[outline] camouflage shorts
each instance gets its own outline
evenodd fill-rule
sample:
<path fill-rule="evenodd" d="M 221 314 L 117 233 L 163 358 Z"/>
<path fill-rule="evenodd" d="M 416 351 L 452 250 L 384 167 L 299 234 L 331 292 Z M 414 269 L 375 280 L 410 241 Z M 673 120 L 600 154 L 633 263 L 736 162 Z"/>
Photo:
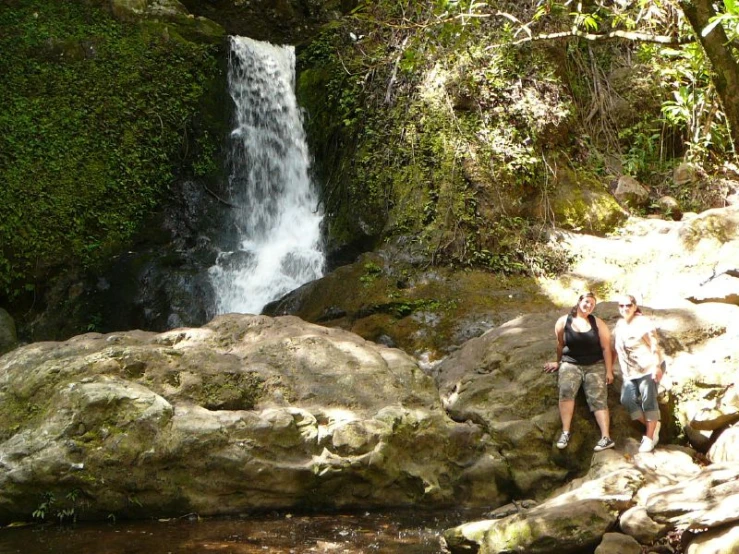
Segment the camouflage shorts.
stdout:
<path fill-rule="evenodd" d="M 592 412 L 607 409 L 607 387 L 605 366 L 602 362 L 587 366 L 578 365 L 566 362 L 562 362 L 559 369 L 559 400 L 574 400 L 581 385 L 583 386 L 587 402 Z"/>

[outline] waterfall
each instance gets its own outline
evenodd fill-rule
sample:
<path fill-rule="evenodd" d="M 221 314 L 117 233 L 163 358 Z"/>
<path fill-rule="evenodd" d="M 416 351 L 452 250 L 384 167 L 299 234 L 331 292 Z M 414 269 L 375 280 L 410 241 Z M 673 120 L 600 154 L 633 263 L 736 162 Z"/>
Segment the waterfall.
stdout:
<path fill-rule="evenodd" d="M 233 222 L 238 244 L 235 250 L 221 252 L 209 272 L 216 293 L 217 313 L 237 312 L 258 314 L 267 303 L 322 275 L 324 260 L 321 244 L 320 227 L 322 218 L 314 189 L 309 176 L 309 158 L 300 109 L 295 98 L 295 55 L 293 46 L 278 46 L 242 37 L 230 37 L 231 48 L 228 75 L 229 92 L 235 104 L 235 127 L 231 134 L 229 190 L 231 203 L 235 205 Z"/>

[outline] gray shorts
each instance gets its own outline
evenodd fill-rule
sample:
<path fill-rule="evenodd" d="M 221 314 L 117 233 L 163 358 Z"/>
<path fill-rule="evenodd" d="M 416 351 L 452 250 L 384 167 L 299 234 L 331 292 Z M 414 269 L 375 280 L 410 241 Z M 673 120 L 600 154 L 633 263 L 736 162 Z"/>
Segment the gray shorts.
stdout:
<path fill-rule="evenodd" d="M 559 368 L 559 401 L 574 400 L 582 384 L 587 402 L 591 412 L 607 409 L 607 387 L 605 366 L 602 362 L 587 366 L 574 364 L 566 362 L 562 362 Z"/>

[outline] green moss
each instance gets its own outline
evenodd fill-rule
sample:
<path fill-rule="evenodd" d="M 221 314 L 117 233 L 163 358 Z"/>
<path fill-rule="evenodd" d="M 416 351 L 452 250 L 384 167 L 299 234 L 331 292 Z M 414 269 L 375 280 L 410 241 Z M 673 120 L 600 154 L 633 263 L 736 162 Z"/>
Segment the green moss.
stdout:
<path fill-rule="evenodd" d="M 186 41 L 174 28 L 163 24 L 133 25 L 116 22 L 104 10 L 69 0 L 48 3 L 40 0 L 18 0 L 0 12 L 0 74 L 0 95 L 5 99 L 0 110 L 0 199 L 5 214 L 0 224 L 0 291 L 11 297 L 34 287 L 35 280 L 56 264 L 95 265 L 117 251 L 130 238 L 178 174 L 213 171 L 212 159 L 217 148 L 214 122 L 198 116 L 204 98 L 212 93 L 219 77 L 216 46 Z"/>
<path fill-rule="evenodd" d="M 265 388 L 264 381 L 258 373 L 247 373 L 243 374 L 220 374 L 209 377 L 207 381 L 198 392 L 198 396 L 194 399 L 207 409 L 218 410 L 251 410 L 263 395 Z"/>
<path fill-rule="evenodd" d="M 626 214 L 611 195 L 606 191 L 601 183 L 582 172 L 562 172 L 558 176 L 554 190 L 548 192 L 548 200 L 552 215 L 556 224 L 575 230 L 581 230 L 598 235 L 604 235 L 611 231 L 626 218 Z"/>
<path fill-rule="evenodd" d="M 541 195 L 542 185 L 547 182 L 547 168 L 540 152 L 555 142 L 567 143 L 571 111 L 570 100 L 556 74 L 553 64 L 543 52 L 514 48 L 490 50 L 480 45 L 482 36 L 466 29 L 453 50 L 440 47 L 431 36 L 409 32 L 402 48 L 387 48 L 400 38 L 365 21 L 359 28 L 356 21 L 338 23 L 325 30 L 300 56 L 299 100 L 308 109 L 307 125 L 322 182 L 331 244 L 350 244 L 368 236 L 379 240 L 402 235 L 413 237 L 414 248 L 437 265 L 450 263 L 459 266 L 482 267 L 505 273 L 523 273 L 549 265 L 542 250 L 532 246 L 539 239 L 533 229 L 537 219 L 522 206 Z M 364 7 L 381 20 L 397 8 L 385 2 Z M 350 32 L 367 35 L 359 44 L 348 40 Z M 454 32 L 445 39 L 456 41 Z"/>
<path fill-rule="evenodd" d="M 5 441 L 17 433 L 25 426 L 30 426 L 45 419 L 44 414 L 44 407 L 36 403 L 30 398 L 23 398 L 17 394 L 7 393 L 2 393 L 0 396 L 0 442 Z"/>
<path fill-rule="evenodd" d="M 486 534 L 484 540 L 484 552 L 511 551 L 518 551 L 528 548 L 532 543 L 537 532 L 526 519 L 514 522 L 501 526 L 494 526 L 491 531 Z"/>

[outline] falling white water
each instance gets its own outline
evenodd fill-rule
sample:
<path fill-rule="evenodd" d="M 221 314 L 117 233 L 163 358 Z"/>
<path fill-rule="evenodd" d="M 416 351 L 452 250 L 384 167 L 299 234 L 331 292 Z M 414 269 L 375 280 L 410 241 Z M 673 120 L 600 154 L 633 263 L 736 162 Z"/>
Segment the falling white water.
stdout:
<path fill-rule="evenodd" d="M 231 135 L 230 201 L 236 205 L 234 222 L 239 238 L 239 250 L 220 254 L 215 265 L 210 268 L 210 275 L 216 292 L 218 313 L 240 312 L 259 314 L 266 304 L 322 275 L 324 256 L 321 247 L 320 226 L 322 217 L 309 175 L 309 158 L 301 116 L 294 92 L 295 80 L 295 56 L 293 46 L 277 46 L 243 37 L 230 37 L 231 48 L 228 77 L 229 91 L 234 102 L 236 126 Z"/>

